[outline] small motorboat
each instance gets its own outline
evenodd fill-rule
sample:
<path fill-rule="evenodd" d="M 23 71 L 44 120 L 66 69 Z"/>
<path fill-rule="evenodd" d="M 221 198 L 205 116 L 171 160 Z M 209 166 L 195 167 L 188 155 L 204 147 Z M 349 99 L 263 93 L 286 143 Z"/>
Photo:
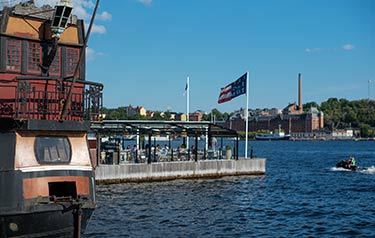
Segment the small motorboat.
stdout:
<path fill-rule="evenodd" d="M 343 160 L 339 162 L 336 165 L 337 168 L 342 168 L 355 171 L 355 169 L 356 171 L 358 167 L 354 165 L 352 165 L 350 161 L 346 160 Z"/>

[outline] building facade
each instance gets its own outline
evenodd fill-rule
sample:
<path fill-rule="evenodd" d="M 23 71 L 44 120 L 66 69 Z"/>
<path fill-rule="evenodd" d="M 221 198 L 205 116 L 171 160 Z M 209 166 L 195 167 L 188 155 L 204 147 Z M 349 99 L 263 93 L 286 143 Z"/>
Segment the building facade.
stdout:
<path fill-rule="evenodd" d="M 249 113 L 250 117 L 249 118 L 249 132 L 256 132 L 261 130 L 274 131 L 280 128 L 287 133 L 308 132 L 312 132 L 321 130 L 324 126 L 324 116 L 323 112 L 319 111 L 315 108 L 311 108 L 307 113 L 302 113 L 298 114 L 294 112 L 290 114 L 283 110 L 283 112 L 275 115 L 268 115 L 265 113 L 254 115 L 254 113 Z M 235 115 L 225 122 L 224 126 L 231 129 L 239 131 L 245 131 L 245 119 L 243 113 Z"/>
<path fill-rule="evenodd" d="M 76 70 L 77 82 L 74 88 L 71 107 L 70 119 L 81 120 L 83 111 L 82 96 L 85 87 L 80 82 L 85 81 L 85 60 L 78 64 L 80 57 L 85 58 L 84 39 L 84 22 L 75 16 L 69 17 L 68 26 L 62 34 L 58 42 L 54 43 L 51 32 L 51 24 L 50 20 L 53 9 L 47 5 L 42 8 L 35 7 L 33 3 L 23 3 L 11 8 L 3 8 L 0 19 L 0 72 L 1 76 L 0 87 L 0 115 L 12 117 L 16 114 L 22 118 L 22 114 L 32 115 L 34 119 L 56 119 L 59 115 L 64 96 L 68 93 L 68 89 Z M 32 98 L 26 103 L 26 98 Z M 46 94 L 46 91 L 55 93 Z"/>
<path fill-rule="evenodd" d="M 314 106 L 304 113 L 302 99 L 302 81 L 301 73 L 298 74 L 298 103 L 291 103 L 282 110 L 275 109 L 253 110 L 249 110 L 249 132 L 256 132 L 261 130 L 274 131 L 280 128 L 285 132 L 290 134 L 293 133 L 307 133 L 321 131 L 324 127 L 324 115 L 322 111 L 318 111 Z M 245 120 L 244 111 L 241 111 L 227 120 L 224 125 L 225 127 L 239 131 L 245 131 Z"/>
<path fill-rule="evenodd" d="M 151 117 L 153 116 L 153 112 L 151 116 L 150 113 L 151 115 L 150 111 L 148 111 L 142 106 L 137 106 L 135 107 L 131 105 L 127 106 L 125 108 L 126 111 L 128 116 L 135 116 L 137 115 L 146 117 L 147 116 Z"/>

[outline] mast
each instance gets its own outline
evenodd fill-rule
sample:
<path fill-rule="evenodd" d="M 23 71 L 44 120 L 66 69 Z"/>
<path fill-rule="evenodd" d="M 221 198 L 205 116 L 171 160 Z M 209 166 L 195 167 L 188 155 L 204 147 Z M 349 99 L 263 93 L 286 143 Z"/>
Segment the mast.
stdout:
<path fill-rule="evenodd" d="M 189 121 L 189 98 L 190 100 L 189 95 L 190 88 L 189 81 L 189 75 L 187 76 L 186 91 L 186 96 L 187 94 L 186 101 L 186 109 L 187 117 L 187 121 Z M 189 136 L 187 136 L 186 145 L 187 148 L 185 149 L 189 150 Z"/>
<path fill-rule="evenodd" d="M 246 72 L 246 106 L 245 117 L 246 121 L 245 130 L 245 158 L 249 157 L 248 156 L 248 114 L 249 108 L 248 110 L 249 104 L 249 72 Z"/>
<path fill-rule="evenodd" d="M 72 96 L 76 81 L 77 81 L 78 77 L 79 68 L 83 61 L 84 55 L 87 45 L 88 40 L 90 35 L 93 24 L 96 14 L 99 4 L 100 0 L 97 0 L 96 3 L 95 7 L 90 23 L 88 31 L 85 38 L 84 45 L 80 53 L 79 60 L 75 69 L 72 82 L 68 92 L 68 94 L 63 104 L 63 106 L 60 112 L 59 120 L 62 121 L 64 120 L 68 112 L 69 107 L 70 108 Z"/>

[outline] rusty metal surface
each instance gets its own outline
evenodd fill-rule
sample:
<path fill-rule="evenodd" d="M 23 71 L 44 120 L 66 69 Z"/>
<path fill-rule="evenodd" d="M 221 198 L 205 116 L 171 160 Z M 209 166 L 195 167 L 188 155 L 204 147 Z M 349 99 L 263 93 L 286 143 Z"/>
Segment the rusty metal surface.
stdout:
<path fill-rule="evenodd" d="M 51 177 L 29 178 L 23 179 L 23 195 L 24 199 L 30 199 L 40 197 L 49 197 L 49 187 L 48 183 L 53 182 L 76 182 L 77 195 L 90 195 L 90 181 L 89 177 L 75 176 L 53 176 Z"/>

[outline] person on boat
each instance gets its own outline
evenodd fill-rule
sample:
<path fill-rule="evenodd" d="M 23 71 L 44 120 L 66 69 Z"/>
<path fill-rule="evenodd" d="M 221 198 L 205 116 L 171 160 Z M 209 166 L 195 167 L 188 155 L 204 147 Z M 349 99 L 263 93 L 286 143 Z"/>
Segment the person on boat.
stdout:
<path fill-rule="evenodd" d="M 347 164 L 348 168 L 350 168 L 354 166 L 356 166 L 356 161 L 354 157 L 353 156 L 349 156 L 351 157 L 347 160 Z"/>

